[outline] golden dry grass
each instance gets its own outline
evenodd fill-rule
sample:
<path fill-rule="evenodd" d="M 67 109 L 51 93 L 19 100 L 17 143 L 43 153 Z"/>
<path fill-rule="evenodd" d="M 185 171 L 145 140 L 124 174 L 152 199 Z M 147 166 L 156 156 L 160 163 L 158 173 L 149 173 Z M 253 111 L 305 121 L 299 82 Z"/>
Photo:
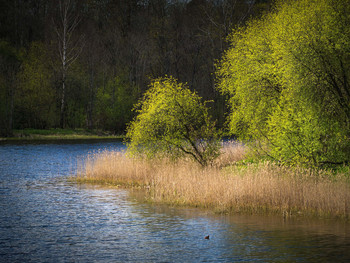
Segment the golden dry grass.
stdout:
<path fill-rule="evenodd" d="M 245 153 L 245 147 L 238 145 L 226 145 L 221 156 L 213 167 L 202 168 L 192 162 L 185 161 L 176 163 L 169 162 L 165 160 L 151 161 L 147 160 L 130 158 L 119 152 L 103 152 L 88 158 L 82 166 L 77 176 L 78 181 L 85 182 L 119 185 L 146 189 L 145 194 L 147 199 L 154 202 L 210 208 L 220 212 L 278 213 L 285 216 L 296 215 L 313 215 L 325 217 L 338 217 L 348 219 L 350 215 L 349 203 L 350 199 L 350 185 L 345 174 L 332 175 L 326 171 L 316 171 L 303 168 L 289 168 L 266 162 L 260 163 L 232 165 L 237 161 L 243 160 Z"/>

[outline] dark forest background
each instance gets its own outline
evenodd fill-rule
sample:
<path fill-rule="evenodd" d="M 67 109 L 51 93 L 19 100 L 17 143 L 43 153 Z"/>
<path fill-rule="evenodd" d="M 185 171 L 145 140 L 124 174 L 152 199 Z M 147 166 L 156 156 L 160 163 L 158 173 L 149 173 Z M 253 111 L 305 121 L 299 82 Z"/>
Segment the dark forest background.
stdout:
<path fill-rule="evenodd" d="M 133 117 L 132 107 L 140 98 L 147 88 L 151 79 L 167 75 L 188 83 L 189 87 L 206 100 L 211 100 L 211 113 L 220 127 L 224 124 L 226 108 L 225 99 L 215 88 L 215 64 L 227 48 L 226 38 L 234 27 L 241 26 L 253 16 L 258 16 L 270 8 L 271 1 L 224 0 L 81 0 L 0 0 L 0 131 L 2 136 L 11 136 L 13 129 L 83 128 L 107 130 L 117 134 L 124 133 L 127 124 Z"/>

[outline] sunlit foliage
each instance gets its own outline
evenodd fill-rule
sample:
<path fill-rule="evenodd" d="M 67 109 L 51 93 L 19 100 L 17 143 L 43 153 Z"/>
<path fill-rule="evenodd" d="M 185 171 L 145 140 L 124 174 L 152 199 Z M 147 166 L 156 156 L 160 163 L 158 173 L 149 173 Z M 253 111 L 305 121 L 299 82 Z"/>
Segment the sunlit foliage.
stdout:
<path fill-rule="evenodd" d="M 350 62 L 350 8 L 346 1 L 330 0 L 301 0 L 297 1 L 278 1 L 273 12 L 249 23 L 246 28 L 235 30 L 230 36 L 231 46 L 217 67 L 218 89 L 231 95 L 230 105 L 232 111 L 229 118 L 230 132 L 254 144 L 254 149 L 269 155 L 274 159 L 287 163 L 330 164 L 349 162 L 350 156 L 350 88 L 349 84 Z"/>
<path fill-rule="evenodd" d="M 158 78 L 152 82 L 149 89 L 145 94 L 142 100 L 138 105 L 137 116 L 127 129 L 127 136 L 130 140 L 128 148 L 131 153 L 141 153 L 145 154 L 149 157 L 155 157 L 161 155 L 174 158 L 189 156 L 199 163 L 204 166 L 210 164 L 219 155 L 219 134 L 215 127 L 215 123 L 211 121 L 206 105 L 196 93 L 189 90 L 185 84 L 179 83 L 172 77 Z"/>

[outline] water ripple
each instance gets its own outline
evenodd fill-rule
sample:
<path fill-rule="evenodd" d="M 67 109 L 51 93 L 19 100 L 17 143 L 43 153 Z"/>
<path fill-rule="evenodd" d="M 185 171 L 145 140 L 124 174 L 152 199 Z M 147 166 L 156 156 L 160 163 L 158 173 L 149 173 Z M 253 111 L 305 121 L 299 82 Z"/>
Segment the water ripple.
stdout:
<path fill-rule="evenodd" d="M 126 190 L 106 188 L 84 185 L 78 185 L 67 180 L 67 176 L 74 173 L 77 159 L 86 156 L 89 152 L 100 151 L 104 149 L 118 149 L 125 147 L 118 143 L 84 144 L 1 145 L 0 151 L 0 262 L 233 262 L 237 261 L 288 262 L 346 262 L 350 260 L 350 233 L 348 225 L 334 222 L 302 221 L 284 221 L 280 218 L 265 217 L 214 215 L 198 209 L 184 209 L 161 206 L 154 206 L 141 202 Z M 209 240 L 204 239 L 204 235 L 211 235 Z"/>

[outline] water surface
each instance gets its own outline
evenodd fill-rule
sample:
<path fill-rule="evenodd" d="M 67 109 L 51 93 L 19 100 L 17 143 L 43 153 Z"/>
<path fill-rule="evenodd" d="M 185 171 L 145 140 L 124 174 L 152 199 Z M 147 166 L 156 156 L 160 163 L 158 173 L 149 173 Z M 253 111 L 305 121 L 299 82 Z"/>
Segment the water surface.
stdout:
<path fill-rule="evenodd" d="M 77 160 L 81 160 L 86 154 L 104 150 L 119 150 L 125 147 L 119 142 L 81 142 L 73 144 L 47 143 L 43 144 L 12 144 L 0 145 L 0 262 L 240 262 L 350 262 L 350 231 L 348 224 L 334 221 L 304 220 L 296 219 L 284 221 L 282 217 L 272 217 L 233 215 L 216 215 L 204 210 L 155 206 L 140 202 L 134 194 L 126 190 L 76 184 L 68 180 L 68 176 L 75 173 Z M 211 235 L 209 241 L 203 238 L 207 235 Z"/>

